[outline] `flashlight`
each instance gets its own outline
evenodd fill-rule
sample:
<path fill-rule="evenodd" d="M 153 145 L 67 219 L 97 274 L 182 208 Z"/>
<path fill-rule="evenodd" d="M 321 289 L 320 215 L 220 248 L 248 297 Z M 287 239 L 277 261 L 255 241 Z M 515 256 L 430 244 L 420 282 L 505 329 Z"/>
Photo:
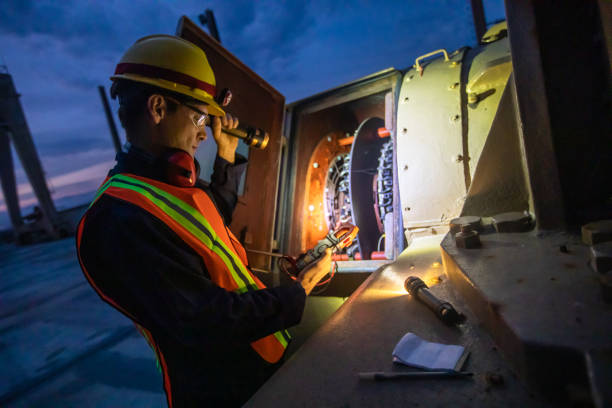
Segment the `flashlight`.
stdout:
<path fill-rule="evenodd" d="M 405 281 L 404 286 L 406 290 L 410 295 L 424 304 L 437 315 L 436 316 L 446 324 L 450 325 L 459 324 L 466 320 L 463 314 L 457 312 L 451 304 L 440 300 L 429 291 L 427 286 L 420 278 L 413 276 L 409 276 Z"/>
<path fill-rule="evenodd" d="M 222 131 L 235 137 L 243 140 L 248 146 L 260 149 L 265 149 L 269 141 L 269 137 L 268 133 L 263 130 L 258 128 L 249 127 L 243 128 L 239 127 L 235 129 L 227 129 L 223 128 Z"/>
<path fill-rule="evenodd" d="M 269 137 L 268 133 L 261 129 L 248 126 L 240 126 L 234 129 L 230 129 L 222 128 L 223 132 L 237 138 L 241 139 L 246 144 L 251 147 L 257 148 L 262 150 L 266 148 L 269 141 Z M 212 121 L 209 116 L 206 121 L 206 126 L 212 127 Z"/>
<path fill-rule="evenodd" d="M 240 139 L 246 144 L 251 147 L 261 149 L 265 149 L 269 141 L 269 134 L 262 129 L 246 126 L 240 126 L 235 129 L 229 129 L 223 128 L 222 131 L 227 134 Z M 233 95 L 229 88 L 224 88 L 217 96 L 215 100 L 221 107 L 227 107 L 231 102 Z M 212 122 L 209 116 L 206 123 L 207 126 L 212 126 Z"/>

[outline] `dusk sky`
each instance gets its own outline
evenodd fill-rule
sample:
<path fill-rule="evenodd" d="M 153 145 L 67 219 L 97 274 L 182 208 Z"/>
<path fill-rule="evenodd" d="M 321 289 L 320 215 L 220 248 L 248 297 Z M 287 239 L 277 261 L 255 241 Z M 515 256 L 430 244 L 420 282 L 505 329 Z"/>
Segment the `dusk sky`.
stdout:
<path fill-rule="evenodd" d="M 134 41 L 143 36 L 158 33 L 173 34 L 180 16 L 185 15 L 197 22 L 197 16 L 209 7 L 214 12 L 223 45 L 284 95 L 289 103 L 389 67 L 403 69 L 411 66 L 419 55 L 442 47 L 451 51 L 463 46 L 474 46 L 476 42 L 469 0 L 393 1 L 219 1 L 106 0 L 102 1 L 50 0 L 33 1 L 5 0 L 0 9 L 0 65 L 5 65 L 13 78 L 57 207 L 62 208 L 87 202 L 113 163 L 114 151 L 97 89 L 98 85 L 110 86 L 109 78 L 122 54 Z M 16 170 L 22 207 L 30 207 L 36 202 L 19 164 Z M 504 19 L 503 0 L 484 1 L 487 23 Z M 5 204 L 0 194 L 0 230 L 9 227 Z M 113 111 L 117 109 L 116 102 L 111 100 Z"/>

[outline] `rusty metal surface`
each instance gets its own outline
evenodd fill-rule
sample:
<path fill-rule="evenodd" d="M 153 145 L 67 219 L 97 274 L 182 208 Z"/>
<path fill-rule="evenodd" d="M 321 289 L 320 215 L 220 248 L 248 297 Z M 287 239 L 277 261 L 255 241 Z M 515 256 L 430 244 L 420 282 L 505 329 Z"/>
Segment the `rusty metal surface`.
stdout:
<path fill-rule="evenodd" d="M 475 323 L 475 319 L 466 306 L 452 291 L 447 281 L 431 286 L 442 273 L 439 248 L 434 240 L 429 246 L 419 246 L 419 239 L 415 239 L 415 244 L 400 256 L 405 264 L 374 273 L 302 347 L 284 365 L 253 397 L 245 406 L 252 407 L 288 406 L 295 407 L 452 407 L 485 406 L 524 407 L 547 406 L 542 401 L 532 397 L 513 376 L 490 339 Z M 473 379 L 408 380 L 372 382 L 357 380 L 358 372 L 402 370 L 391 363 L 391 353 L 394 346 L 406 332 L 412 332 L 429 341 L 465 345 L 471 352 L 464 369 L 475 372 Z M 449 301 L 459 310 L 468 314 L 468 323 L 457 328 L 446 327 L 427 307 L 412 299 L 403 289 L 403 282 L 408 275 L 419 276 L 427 282 L 436 296 Z M 502 376 L 505 382 L 503 386 L 497 386 L 487 381 L 487 373 L 494 373 Z"/>

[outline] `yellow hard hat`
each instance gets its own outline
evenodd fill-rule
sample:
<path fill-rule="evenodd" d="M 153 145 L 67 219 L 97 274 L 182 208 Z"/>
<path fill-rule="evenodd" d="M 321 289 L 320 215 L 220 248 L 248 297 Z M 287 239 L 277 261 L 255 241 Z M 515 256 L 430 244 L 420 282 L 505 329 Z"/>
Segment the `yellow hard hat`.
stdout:
<path fill-rule="evenodd" d="M 216 91 L 216 84 L 214 74 L 204 51 L 192 43 L 179 37 L 168 35 L 151 35 L 137 40 L 125 53 L 118 64 L 111 80 L 125 79 L 149 84 L 181 94 L 207 104 L 209 114 L 216 116 L 221 116 L 226 114 L 215 101 Z"/>

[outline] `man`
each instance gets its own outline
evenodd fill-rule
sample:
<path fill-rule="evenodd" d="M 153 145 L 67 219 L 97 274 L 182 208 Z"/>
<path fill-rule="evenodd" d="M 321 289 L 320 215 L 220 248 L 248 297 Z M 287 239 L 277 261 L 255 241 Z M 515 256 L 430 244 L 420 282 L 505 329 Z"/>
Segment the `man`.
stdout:
<path fill-rule="evenodd" d="M 224 133 L 221 128 L 236 128 L 239 120 L 224 112 L 215 101 L 215 79 L 204 52 L 189 42 L 174 36 L 156 35 L 138 40 L 125 54 L 116 69 L 110 93 L 120 101 L 119 116 L 129 143 L 128 152 L 117 154 L 117 162 L 79 225 L 77 236 L 77 249 L 84 274 L 102 299 L 133 320 L 153 349 L 161 366 L 168 403 L 170 407 L 237 406 L 243 404 L 278 367 L 289 340 L 285 329 L 300 322 L 306 296 L 330 269 L 330 252 L 314 266 L 300 275 L 296 282 L 268 289 L 249 271 L 245 250 L 227 228 L 236 202 L 238 181 L 247 161 L 235 153 L 238 140 Z M 198 166 L 193 157 L 199 145 L 206 137 L 205 125 L 208 115 L 212 115 L 212 131 L 218 150 L 210 186 L 197 179 Z"/>

